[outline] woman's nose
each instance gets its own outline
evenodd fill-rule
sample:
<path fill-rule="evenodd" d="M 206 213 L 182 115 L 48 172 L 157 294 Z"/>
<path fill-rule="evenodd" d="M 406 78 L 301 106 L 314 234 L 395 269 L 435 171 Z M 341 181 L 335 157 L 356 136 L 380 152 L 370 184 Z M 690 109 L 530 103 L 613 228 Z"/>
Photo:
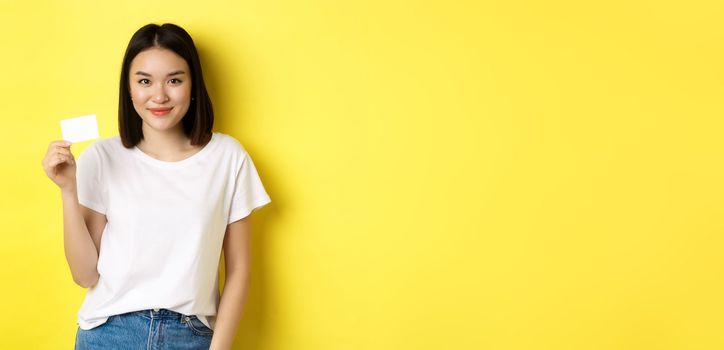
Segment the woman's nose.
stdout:
<path fill-rule="evenodd" d="M 168 96 L 163 88 L 157 88 L 154 94 L 153 101 L 156 103 L 161 104 L 167 101 L 168 100 Z"/>

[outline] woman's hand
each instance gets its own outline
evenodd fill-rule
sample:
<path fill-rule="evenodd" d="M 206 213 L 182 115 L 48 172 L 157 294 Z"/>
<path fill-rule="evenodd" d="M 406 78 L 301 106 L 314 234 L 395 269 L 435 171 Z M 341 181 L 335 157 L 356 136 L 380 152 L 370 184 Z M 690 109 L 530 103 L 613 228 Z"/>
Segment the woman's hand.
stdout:
<path fill-rule="evenodd" d="M 63 190 L 71 190 L 75 189 L 76 183 L 76 165 L 75 160 L 70 150 L 71 142 L 65 141 L 54 141 L 49 144 L 48 150 L 42 162 L 43 167 L 48 177 Z"/>

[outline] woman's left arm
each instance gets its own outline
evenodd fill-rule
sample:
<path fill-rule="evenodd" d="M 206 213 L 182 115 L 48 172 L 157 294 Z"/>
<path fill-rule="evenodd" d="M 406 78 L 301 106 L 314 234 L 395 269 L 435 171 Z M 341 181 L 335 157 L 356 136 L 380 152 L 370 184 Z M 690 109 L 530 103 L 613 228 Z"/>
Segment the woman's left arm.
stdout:
<path fill-rule="evenodd" d="M 249 215 L 244 219 L 228 224 L 223 243 L 223 248 L 225 259 L 225 282 L 217 314 L 210 350 L 229 350 L 232 346 L 241 316 L 247 292 L 249 279 L 251 223 Z"/>

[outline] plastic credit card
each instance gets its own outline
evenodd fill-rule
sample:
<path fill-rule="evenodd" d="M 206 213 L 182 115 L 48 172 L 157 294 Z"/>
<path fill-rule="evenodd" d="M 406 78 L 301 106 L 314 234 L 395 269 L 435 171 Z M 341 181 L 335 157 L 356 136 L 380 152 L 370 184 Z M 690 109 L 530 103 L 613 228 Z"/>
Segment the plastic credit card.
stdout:
<path fill-rule="evenodd" d="M 61 120 L 61 127 L 63 138 L 64 140 L 72 142 L 80 142 L 99 138 L 99 133 L 95 114 Z"/>

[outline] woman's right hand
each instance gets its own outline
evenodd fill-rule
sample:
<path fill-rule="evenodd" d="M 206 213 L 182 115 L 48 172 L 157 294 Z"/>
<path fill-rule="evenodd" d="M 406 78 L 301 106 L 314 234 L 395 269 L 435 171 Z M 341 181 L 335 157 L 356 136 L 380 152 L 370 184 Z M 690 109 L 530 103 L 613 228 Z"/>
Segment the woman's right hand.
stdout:
<path fill-rule="evenodd" d="M 75 189 L 76 183 L 76 165 L 75 160 L 70 150 L 71 142 L 67 141 L 54 141 L 49 144 L 48 150 L 42 162 L 43 167 L 48 177 L 63 190 L 68 190 Z"/>

